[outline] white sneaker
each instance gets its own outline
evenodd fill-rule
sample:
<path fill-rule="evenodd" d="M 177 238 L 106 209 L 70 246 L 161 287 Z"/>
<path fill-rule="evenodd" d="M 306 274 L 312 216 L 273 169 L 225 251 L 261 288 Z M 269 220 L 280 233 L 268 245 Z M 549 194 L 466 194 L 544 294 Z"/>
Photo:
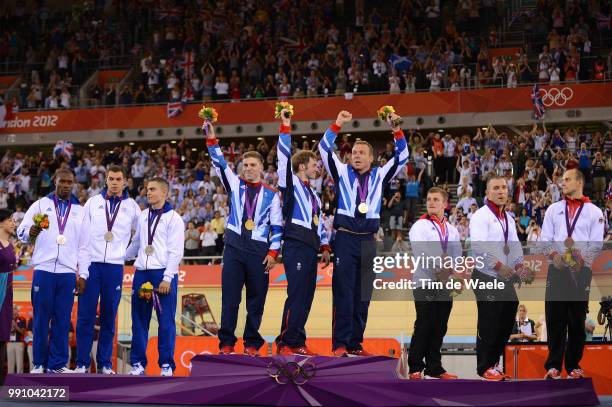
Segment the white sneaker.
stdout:
<path fill-rule="evenodd" d="M 164 376 L 169 377 L 173 376 L 173 371 L 169 364 L 163 364 L 161 368 L 161 376 Z"/>
<path fill-rule="evenodd" d="M 41 374 L 45 373 L 45 368 L 44 370 L 43 366 L 39 365 L 40 366 L 34 366 L 32 370 L 31 369 L 30 374 Z"/>
<path fill-rule="evenodd" d="M 112 368 L 107 367 L 103 367 L 100 372 L 101 374 L 108 375 L 112 375 L 116 374 L 112 369 Z"/>
<path fill-rule="evenodd" d="M 58 369 L 47 369 L 47 373 L 60 374 L 71 374 L 76 372 L 66 367 L 62 367 Z"/>
<path fill-rule="evenodd" d="M 88 369 L 84 366 L 77 366 L 74 370 L 73 372 L 75 373 L 84 374 L 88 372 Z"/>
<path fill-rule="evenodd" d="M 143 376 L 145 375 L 145 370 L 141 363 L 134 363 L 136 364 L 132 365 L 132 369 L 128 375 Z"/>

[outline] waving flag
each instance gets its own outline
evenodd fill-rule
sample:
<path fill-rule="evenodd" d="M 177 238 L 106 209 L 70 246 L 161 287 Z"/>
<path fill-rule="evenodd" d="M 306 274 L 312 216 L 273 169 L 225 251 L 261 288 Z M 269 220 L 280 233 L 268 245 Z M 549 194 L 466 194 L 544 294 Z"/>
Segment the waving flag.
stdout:
<path fill-rule="evenodd" d="M 64 155 L 70 159 L 72 157 L 73 149 L 73 145 L 72 143 L 68 141 L 61 140 L 56 143 L 56 144 L 53 150 L 53 156 L 56 157 Z"/>
<path fill-rule="evenodd" d="M 184 108 L 185 102 L 183 99 L 179 100 L 175 99 L 167 103 L 167 117 L 170 118 L 176 117 L 181 114 Z"/>
<path fill-rule="evenodd" d="M 392 54 L 390 57 L 389 62 L 396 70 L 399 73 L 406 71 L 410 69 L 412 64 L 413 63 L 411 59 L 405 56 L 400 56 L 396 54 Z"/>
<path fill-rule="evenodd" d="M 542 120 L 546 112 L 542 99 L 540 92 L 539 84 L 535 83 L 532 89 L 531 97 L 534 107 L 534 118 L 537 120 Z"/>

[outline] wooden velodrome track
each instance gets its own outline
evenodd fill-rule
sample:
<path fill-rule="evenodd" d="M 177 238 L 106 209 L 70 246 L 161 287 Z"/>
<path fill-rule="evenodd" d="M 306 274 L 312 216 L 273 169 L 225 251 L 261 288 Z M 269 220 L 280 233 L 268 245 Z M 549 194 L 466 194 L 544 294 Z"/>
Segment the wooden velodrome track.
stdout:
<path fill-rule="evenodd" d="M 365 333 L 366 337 L 395 337 L 411 335 L 415 318 L 414 304 L 409 301 L 373 301 L 370 306 L 367 328 Z M 306 328 L 308 335 L 314 337 L 331 337 L 332 293 L 331 287 L 319 287 L 316 291 L 309 319 Z M 477 309 L 474 301 L 455 301 L 450 318 L 447 337 L 467 337 L 463 340 L 473 341 L 476 333 Z M 286 293 L 285 288 L 269 288 L 260 334 L 266 337 L 275 337 L 279 332 Z M 221 288 L 188 289 L 179 289 L 179 303 L 182 295 L 193 293 L 205 293 L 216 320 L 220 323 L 221 311 Z M 120 336 L 131 336 L 130 303 L 126 300 L 130 294 L 129 290 L 124 290 L 119 309 L 118 324 L 118 332 Z M 528 316 L 536 322 L 544 312 L 544 301 L 525 301 L 528 311 Z M 241 336 L 246 314 L 243 294 L 243 299 L 240 310 L 236 335 Z M 15 289 L 15 301 L 30 301 L 30 289 Z M 596 320 L 600 306 L 598 301 L 591 301 L 589 305 L 589 318 Z M 157 335 L 157 323 L 152 321 L 150 335 Z M 604 327 L 596 325 L 595 335 L 601 335 Z M 177 311 L 177 321 L 180 313 L 180 302 Z M 462 342 L 461 338 L 452 341 Z"/>

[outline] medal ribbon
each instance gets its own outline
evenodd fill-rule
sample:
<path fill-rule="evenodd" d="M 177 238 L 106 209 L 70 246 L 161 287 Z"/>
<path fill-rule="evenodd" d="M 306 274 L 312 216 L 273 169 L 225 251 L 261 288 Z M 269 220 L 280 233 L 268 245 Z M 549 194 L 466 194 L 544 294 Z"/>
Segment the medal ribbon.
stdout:
<path fill-rule="evenodd" d="M 59 208 L 59 203 L 55 194 L 53 196 L 54 207 L 55 206 L 56 217 L 58 225 L 59 235 L 63 235 L 67 222 L 71 209 L 72 202 L 69 198 L 68 205 L 62 217 L 61 211 Z"/>
<path fill-rule="evenodd" d="M 502 214 L 504 219 L 504 223 L 501 222 L 498 215 L 495 211 L 491 206 L 489 202 L 487 202 L 487 206 L 495 216 L 495 217 L 500 224 L 502 228 L 503 231 L 505 244 L 507 245 L 508 241 L 508 232 L 509 234 L 508 225 L 508 221 L 506 213 L 500 209 L 501 214 Z"/>
<path fill-rule="evenodd" d="M 430 218 L 429 219 L 430 223 L 431 222 L 435 229 L 438 234 L 443 253 L 447 253 L 449 234 L 448 228 L 444 226 L 443 222 L 440 223 L 443 229 L 444 230 L 440 231 L 435 221 Z"/>
<path fill-rule="evenodd" d="M 319 213 L 319 207 L 318 202 L 311 189 L 309 186 L 304 186 L 306 190 L 307 190 L 310 197 L 312 208 L 312 216 L 313 216 Z"/>
<path fill-rule="evenodd" d="M 259 194 L 261 190 L 261 186 L 260 184 L 252 200 L 250 198 L 249 200 L 248 192 L 248 188 L 245 192 L 245 206 L 247 217 L 247 219 L 249 219 L 253 220 L 256 206 L 256 204 Z"/>
<path fill-rule="evenodd" d="M 370 174 L 368 173 L 366 176 L 365 180 L 363 185 L 362 185 L 358 175 L 357 180 L 358 186 L 357 186 L 360 202 L 366 202 L 368 191 L 368 186 L 369 178 Z"/>
<path fill-rule="evenodd" d="M 109 215 L 108 201 L 112 198 L 107 196 L 107 198 L 105 201 L 105 213 L 106 217 L 107 229 L 110 232 L 116 220 L 122 201 L 120 198 L 118 204 L 115 205 L 114 212 L 112 202 L 111 205 L 110 212 L 111 210 L 113 216 Z"/>
<path fill-rule="evenodd" d="M 150 207 L 148 217 L 148 246 L 152 246 L 154 236 L 162 214 L 162 210 L 156 210 Z M 153 230 L 150 229 L 153 224 Z"/>
<path fill-rule="evenodd" d="M 584 202 L 581 202 L 581 203 L 570 225 L 569 210 L 569 206 L 567 200 L 566 201 L 566 207 L 565 214 L 566 226 L 568 238 L 571 238 L 579 217 L 581 213 L 584 206 Z"/>

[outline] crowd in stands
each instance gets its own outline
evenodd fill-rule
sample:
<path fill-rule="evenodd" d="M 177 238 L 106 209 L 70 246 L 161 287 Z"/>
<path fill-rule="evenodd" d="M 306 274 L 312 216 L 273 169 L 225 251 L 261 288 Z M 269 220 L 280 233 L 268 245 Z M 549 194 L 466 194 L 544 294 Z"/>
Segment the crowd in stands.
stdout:
<path fill-rule="evenodd" d="M 17 73 L 22 74 L 18 93 L 5 101 L 13 104 L 13 111 L 20 109 L 55 109 L 73 107 L 80 87 L 95 70 L 113 66 L 130 60 L 121 57 L 139 55 L 145 32 L 152 17 L 146 18 L 152 12 L 146 5 L 131 1 L 117 1 L 111 6 L 102 1 L 82 0 L 68 3 L 63 9 L 48 4 L 43 0 L 31 1 L 20 0 L 0 4 L 0 72 L 12 74 Z"/>
<path fill-rule="evenodd" d="M 421 214 L 423 198 L 430 186 L 437 185 L 447 189 L 451 196 L 447 210 L 448 221 L 458 227 L 463 240 L 469 240 L 469 221 L 472 213 L 483 204 L 486 177 L 493 173 L 507 177 L 511 203 L 509 207 L 517 222 L 520 239 L 524 241 L 538 241 L 545 208 L 562 198 L 561 175 L 565 169 L 578 168 L 587 176 L 586 194 L 612 218 L 612 131 L 595 131 L 580 127 L 557 128 L 535 125 L 517 134 L 499 131 L 491 126 L 477 129 L 470 135 L 455 136 L 438 132 L 423 133 L 411 129 L 407 131 L 411 159 L 404 172 L 385 189 L 383 198 L 382 225 L 377 238 L 384 250 L 404 250 L 406 231 Z M 35 155 L 26 155 L 5 151 L 0 162 L 0 208 L 16 209 L 16 217 L 22 217 L 30 202 L 52 191 L 54 172 L 61 167 L 70 167 L 76 175 L 75 195 L 84 204 L 88 198 L 100 192 L 104 185 L 106 167 L 111 164 L 123 165 L 128 175 L 128 192 L 142 208 L 146 207 L 145 181 L 154 176 L 162 176 L 170 182 L 170 202 L 182 216 L 188 229 L 186 247 L 190 255 L 221 255 L 225 220 L 229 211 L 227 194 L 222 187 L 202 142 L 182 139 L 177 142 L 163 144 L 154 150 L 131 144 L 111 149 L 77 148 L 71 156 L 61 153 L 53 157 L 41 152 Z M 241 153 L 253 150 L 260 152 L 265 160 L 263 181 L 273 186 L 277 186 L 276 159 L 276 144 L 273 138 L 262 138 L 257 143 L 227 142 L 223 147 L 226 159 L 237 172 L 241 171 Z M 322 196 L 325 226 L 333 239 L 333 218 L 335 211 L 335 195 L 332 181 L 324 170 L 313 184 Z M 378 163 L 382 165 L 395 154 L 392 142 L 383 145 L 374 143 Z M 338 140 L 338 155 L 345 161 L 349 160 L 352 142 L 346 133 Z M 309 140 L 303 140 L 294 147 L 317 150 Z"/>
<path fill-rule="evenodd" d="M 160 3 L 120 1 L 103 10 L 104 2 L 75 2 L 72 11 L 52 12 L 44 6 L 26 7 L 23 2 L 6 11 L 1 22 L 6 24 L 0 39 L 0 61 L 23 57 L 27 77 L 18 99 L 20 108 L 67 108 L 90 69 L 109 66 L 113 56 L 129 54 L 139 58 L 133 61 L 137 74 L 124 84 L 93 84 L 87 88 L 88 98 L 105 105 L 159 103 L 177 100 L 229 100 L 253 98 L 278 98 L 343 94 L 347 92 L 403 92 L 453 90 L 492 85 L 514 87 L 521 83 L 610 79 L 612 60 L 610 46 L 598 47 L 610 34 L 610 22 L 602 23 L 602 16 L 611 16 L 608 2 L 568 2 L 561 8 L 558 3 L 540 1 L 535 11 L 524 16 L 524 28 L 538 48 L 522 50 L 514 55 L 491 56 L 491 51 L 500 45 L 497 31 L 505 12 L 504 3 L 491 0 L 428 1 L 412 0 L 366 5 L 361 1 L 349 4 L 327 0 L 300 2 L 296 0 L 262 1 L 227 0 L 218 2 L 164 1 Z"/>

